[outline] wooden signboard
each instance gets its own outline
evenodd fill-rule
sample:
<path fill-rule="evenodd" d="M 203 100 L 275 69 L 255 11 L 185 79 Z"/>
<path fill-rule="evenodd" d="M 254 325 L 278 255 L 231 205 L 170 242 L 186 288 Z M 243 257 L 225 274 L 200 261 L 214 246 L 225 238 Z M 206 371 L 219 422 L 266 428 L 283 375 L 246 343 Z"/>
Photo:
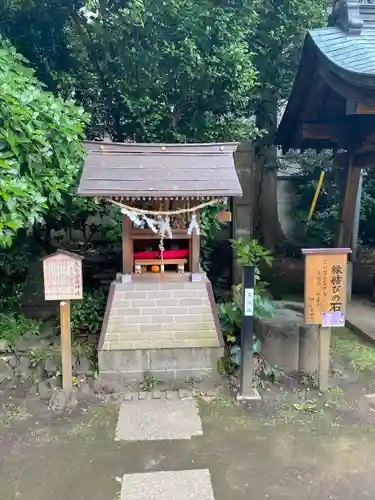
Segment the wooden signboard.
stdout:
<path fill-rule="evenodd" d="M 351 250 L 343 248 L 336 248 L 332 249 L 307 249 L 301 250 L 305 256 L 305 320 L 306 324 L 320 325 L 325 324 L 331 318 L 333 323 L 340 318 L 345 316 L 347 289 L 347 257 Z M 330 326 L 343 326 L 337 321 L 337 325 L 333 324 Z"/>
<path fill-rule="evenodd" d="M 331 326 L 345 326 L 345 315 L 347 291 L 347 258 L 351 250 L 346 248 L 335 248 L 331 249 L 303 249 L 302 251 L 305 256 L 305 323 L 319 326 L 317 338 L 319 390 L 326 392 L 329 387 L 329 370 Z"/>
<path fill-rule="evenodd" d="M 70 252 L 61 250 L 48 256 L 43 259 L 44 288 L 45 294 L 45 300 L 63 300 L 82 299 L 83 294 L 82 273 L 82 263 L 83 257 Z"/>
<path fill-rule="evenodd" d="M 62 366 L 62 384 L 64 389 L 70 389 L 72 386 L 72 366 L 71 343 L 70 314 L 70 300 L 75 299 L 82 299 L 83 295 L 82 270 L 82 263 L 83 257 L 73 253 L 62 250 L 43 258 L 44 289 L 46 300 L 55 300 L 60 301 L 61 346 Z"/>

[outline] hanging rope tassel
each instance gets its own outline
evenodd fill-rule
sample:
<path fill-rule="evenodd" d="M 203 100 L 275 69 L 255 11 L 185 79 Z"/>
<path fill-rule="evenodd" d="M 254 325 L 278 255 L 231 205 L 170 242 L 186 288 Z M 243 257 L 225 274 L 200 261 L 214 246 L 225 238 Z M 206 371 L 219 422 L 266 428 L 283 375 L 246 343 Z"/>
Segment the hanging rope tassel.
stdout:
<path fill-rule="evenodd" d="M 190 236 L 195 229 L 195 231 L 198 236 L 200 233 L 200 228 L 197 219 L 196 214 L 192 214 L 188 230 L 188 233 Z"/>

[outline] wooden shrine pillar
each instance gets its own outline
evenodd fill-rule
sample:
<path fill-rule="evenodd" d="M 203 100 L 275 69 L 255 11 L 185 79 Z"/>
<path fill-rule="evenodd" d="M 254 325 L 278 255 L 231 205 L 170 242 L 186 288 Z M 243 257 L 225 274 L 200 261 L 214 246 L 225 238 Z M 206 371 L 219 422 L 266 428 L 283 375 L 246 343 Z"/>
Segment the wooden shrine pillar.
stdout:
<path fill-rule="evenodd" d="M 122 234 L 122 265 L 123 271 L 122 269 L 123 274 L 131 274 L 133 271 L 133 252 L 134 254 L 133 248 L 132 227 L 132 223 L 128 216 L 124 215 L 123 217 Z"/>
<path fill-rule="evenodd" d="M 360 184 L 361 172 L 361 168 L 354 166 L 352 157 L 350 157 L 348 163 L 346 179 L 343 198 L 341 203 L 338 235 L 337 248 L 350 248 L 351 244 L 354 220 L 355 216 L 357 197 Z"/>
<path fill-rule="evenodd" d="M 194 229 L 191 236 L 191 273 L 196 274 L 200 272 L 200 236 Z M 200 214 L 198 213 L 197 212 L 196 216 L 198 224 L 199 224 L 200 218 Z"/>

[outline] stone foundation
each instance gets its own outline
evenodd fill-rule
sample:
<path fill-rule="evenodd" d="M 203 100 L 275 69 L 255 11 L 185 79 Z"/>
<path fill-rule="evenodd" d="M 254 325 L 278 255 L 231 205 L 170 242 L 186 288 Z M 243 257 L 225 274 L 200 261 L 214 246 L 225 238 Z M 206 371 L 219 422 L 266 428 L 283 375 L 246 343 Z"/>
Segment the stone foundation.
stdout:
<path fill-rule="evenodd" d="M 146 282 L 112 283 L 109 296 L 98 350 L 99 372 L 101 378 L 117 380 L 125 384 L 142 381 L 146 375 L 153 376 L 159 380 L 168 382 L 172 381 L 183 382 L 192 377 L 198 379 L 216 377 L 218 360 L 223 356 L 223 340 L 221 334 L 210 282 L 205 279 L 200 282 L 181 281 L 177 282 Z"/>
<path fill-rule="evenodd" d="M 318 363 L 318 345 L 317 341 L 318 327 L 313 325 L 307 325 L 304 323 L 303 304 L 284 302 L 276 302 L 276 315 L 271 319 L 257 319 L 255 323 L 255 333 L 262 341 L 262 354 L 267 361 L 272 365 L 278 366 L 287 374 L 293 374 L 299 372 L 303 372 L 307 374 L 312 374 L 317 371 Z"/>

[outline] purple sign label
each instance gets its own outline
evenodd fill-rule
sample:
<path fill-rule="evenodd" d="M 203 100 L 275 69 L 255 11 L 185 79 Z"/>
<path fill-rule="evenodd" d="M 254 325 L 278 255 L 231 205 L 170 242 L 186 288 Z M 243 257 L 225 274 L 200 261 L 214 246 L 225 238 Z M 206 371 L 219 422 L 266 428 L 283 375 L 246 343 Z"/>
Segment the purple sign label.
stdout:
<path fill-rule="evenodd" d="M 323 312 L 322 315 L 322 327 L 340 327 L 345 326 L 345 319 L 343 311 L 338 311 L 334 312 Z"/>

